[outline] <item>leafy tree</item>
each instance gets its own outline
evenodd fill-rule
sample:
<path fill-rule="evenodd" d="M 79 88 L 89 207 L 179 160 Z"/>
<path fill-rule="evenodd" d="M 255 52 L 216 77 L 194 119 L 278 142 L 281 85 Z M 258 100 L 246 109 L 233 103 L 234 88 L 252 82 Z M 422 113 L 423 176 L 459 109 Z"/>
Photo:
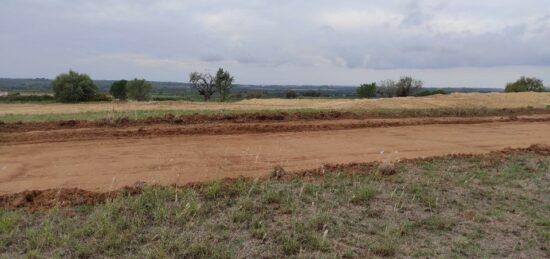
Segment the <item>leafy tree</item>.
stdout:
<path fill-rule="evenodd" d="M 376 83 L 372 83 L 370 84 L 363 84 L 358 88 L 357 89 L 357 94 L 359 98 L 372 98 L 376 97 L 377 90 L 376 87 Z"/>
<path fill-rule="evenodd" d="M 298 97 L 298 95 L 295 91 L 291 90 L 290 90 L 286 92 L 286 98 L 289 99 L 294 99 Z"/>
<path fill-rule="evenodd" d="M 199 93 L 199 94 L 203 96 L 205 101 L 208 101 L 213 94 L 214 94 L 216 90 L 215 85 L 215 78 L 211 75 L 209 73 L 205 73 L 191 72 L 189 81 L 192 85 L 192 87 L 196 89 Z"/>
<path fill-rule="evenodd" d="M 531 78 L 523 76 L 515 82 L 513 83 L 508 83 L 505 88 L 505 92 L 526 92 L 530 91 L 537 92 L 544 92 L 545 90 L 542 80 L 537 78 Z"/>
<path fill-rule="evenodd" d="M 219 93 L 221 98 L 220 99 L 221 102 L 224 102 L 228 96 L 232 87 L 233 87 L 232 82 L 234 81 L 234 77 L 231 76 L 228 71 L 225 71 L 221 68 L 220 67 L 216 74 L 215 81 L 215 85 L 216 89 Z"/>
<path fill-rule="evenodd" d="M 152 89 L 152 85 L 144 79 L 140 80 L 136 78 L 136 79 L 129 81 L 126 86 L 128 98 L 139 101 L 145 101 L 150 99 L 150 93 Z"/>
<path fill-rule="evenodd" d="M 397 88 L 396 95 L 399 97 L 404 97 L 413 95 L 418 92 L 422 89 L 423 82 L 420 80 L 416 80 L 411 77 L 405 76 L 407 77 L 403 77 L 397 82 L 396 87 Z"/>
<path fill-rule="evenodd" d="M 70 103 L 88 101 L 93 101 L 97 96 L 99 91 L 97 87 L 88 75 L 79 73 L 71 70 L 67 73 L 64 73 L 59 75 L 51 82 L 51 86 L 54 92 L 54 96 L 57 101 Z"/>
<path fill-rule="evenodd" d="M 126 100 L 127 98 L 127 85 L 128 81 L 126 80 L 118 80 L 120 81 L 115 81 L 111 86 L 109 93 L 114 97 L 117 99 L 122 100 Z"/>

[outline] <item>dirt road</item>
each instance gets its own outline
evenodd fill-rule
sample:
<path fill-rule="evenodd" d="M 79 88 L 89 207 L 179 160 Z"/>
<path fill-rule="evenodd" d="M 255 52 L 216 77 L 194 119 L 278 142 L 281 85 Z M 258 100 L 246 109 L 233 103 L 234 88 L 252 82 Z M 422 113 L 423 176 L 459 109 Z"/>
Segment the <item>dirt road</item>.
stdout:
<path fill-rule="evenodd" d="M 550 145 L 550 122 L 503 121 L 472 124 L 435 124 L 387 127 L 370 127 L 354 129 L 282 132 L 249 133 L 226 135 L 201 135 L 147 136 L 113 139 L 77 140 L 28 144 L 14 143 L 0 145 L 0 195 L 29 190 L 75 187 L 95 191 L 109 191 L 141 181 L 160 184 L 185 183 L 241 176 L 255 177 L 268 174 L 275 165 L 280 165 L 291 171 L 318 167 L 328 163 L 344 163 L 441 155 L 453 153 L 482 153 L 509 147 L 515 148 L 538 144 Z"/>

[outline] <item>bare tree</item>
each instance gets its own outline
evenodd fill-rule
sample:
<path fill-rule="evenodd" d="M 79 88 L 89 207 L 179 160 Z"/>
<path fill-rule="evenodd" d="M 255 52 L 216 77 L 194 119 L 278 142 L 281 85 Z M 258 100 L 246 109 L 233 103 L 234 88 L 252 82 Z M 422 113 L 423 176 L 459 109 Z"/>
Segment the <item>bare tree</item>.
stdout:
<path fill-rule="evenodd" d="M 379 85 L 376 89 L 377 91 L 377 95 L 380 97 L 395 97 L 397 94 L 397 89 L 396 82 L 392 80 L 385 80 L 380 82 L 380 87 Z"/>
<path fill-rule="evenodd" d="M 211 74 L 207 73 L 191 72 L 189 81 L 192 85 L 199 93 L 199 94 L 203 96 L 205 101 L 208 101 L 213 94 L 214 94 L 216 90 L 215 85 L 215 79 Z"/>
<path fill-rule="evenodd" d="M 407 77 L 402 77 L 396 85 L 397 87 L 397 96 L 400 97 L 404 97 L 413 95 L 420 91 L 422 89 L 423 83 L 421 80 L 417 80 L 412 78 L 413 77 L 405 76 Z"/>
<path fill-rule="evenodd" d="M 232 83 L 234 79 L 235 78 L 231 76 L 228 71 L 225 71 L 221 68 L 220 67 L 216 74 L 215 80 L 215 84 L 216 88 L 220 95 L 220 102 L 224 102 L 228 96 L 232 87 L 233 87 Z"/>

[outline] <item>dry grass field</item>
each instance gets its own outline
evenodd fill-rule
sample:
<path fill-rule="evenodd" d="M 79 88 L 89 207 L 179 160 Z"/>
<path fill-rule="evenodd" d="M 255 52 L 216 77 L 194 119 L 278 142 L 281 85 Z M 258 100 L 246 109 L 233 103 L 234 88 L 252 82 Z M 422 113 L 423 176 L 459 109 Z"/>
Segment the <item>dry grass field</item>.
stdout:
<path fill-rule="evenodd" d="M 455 93 L 448 95 L 437 95 L 425 97 L 410 97 L 375 99 L 357 99 L 353 100 L 345 99 L 257 99 L 247 100 L 231 103 L 170 101 L 154 102 L 129 102 L 95 103 L 63 104 L 56 103 L 46 104 L 0 104 L 0 115 L 15 114 L 24 114 L 28 115 L 94 112 L 109 112 L 159 110 L 274 110 L 297 109 L 417 109 L 448 108 L 517 108 L 524 107 L 545 108 L 550 105 L 550 93 Z"/>

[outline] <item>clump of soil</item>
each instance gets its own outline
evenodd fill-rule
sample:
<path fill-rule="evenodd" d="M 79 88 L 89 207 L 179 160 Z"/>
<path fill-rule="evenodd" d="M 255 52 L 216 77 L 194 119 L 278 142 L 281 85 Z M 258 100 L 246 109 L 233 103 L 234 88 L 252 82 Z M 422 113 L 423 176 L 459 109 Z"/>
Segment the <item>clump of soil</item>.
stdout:
<path fill-rule="evenodd" d="M 275 166 L 272 172 L 270 178 L 273 179 L 280 179 L 286 175 L 286 170 L 285 172 L 284 168 L 279 165 L 278 165 L 276 166 Z"/>
<path fill-rule="evenodd" d="M 397 173 L 398 171 L 396 166 L 393 162 L 387 161 L 382 161 L 384 162 L 380 163 L 377 170 L 379 174 L 384 175 L 393 175 Z"/>

